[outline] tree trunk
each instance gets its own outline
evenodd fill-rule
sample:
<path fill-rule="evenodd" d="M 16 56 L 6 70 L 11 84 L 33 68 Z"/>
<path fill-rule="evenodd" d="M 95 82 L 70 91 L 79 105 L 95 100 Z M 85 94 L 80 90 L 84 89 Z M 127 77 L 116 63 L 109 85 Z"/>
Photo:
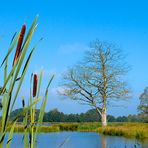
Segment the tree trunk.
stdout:
<path fill-rule="evenodd" d="M 100 116 L 101 116 L 102 127 L 106 127 L 107 125 L 107 116 L 106 111 L 106 107 L 105 104 L 101 112 L 98 107 L 95 106 L 95 108 L 97 112 L 99 115 Z"/>
<path fill-rule="evenodd" d="M 107 125 L 107 118 L 106 109 L 105 106 L 102 110 L 101 120 L 102 122 L 102 127 L 106 127 Z"/>

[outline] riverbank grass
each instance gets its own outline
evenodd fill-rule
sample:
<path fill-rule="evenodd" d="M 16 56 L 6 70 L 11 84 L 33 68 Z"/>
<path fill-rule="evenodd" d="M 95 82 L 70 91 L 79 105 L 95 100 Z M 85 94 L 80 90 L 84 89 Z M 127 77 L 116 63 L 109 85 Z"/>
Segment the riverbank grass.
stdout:
<path fill-rule="evenodd" d="M 147 139 L 148 137 L 148 123 L 108 123 L 108 125 L 106 128 L 102 128 L 101 123 L 97 122 L 84 122 L 80 123 L 46 123 L 46 126 L 43 124 L 41 127 L 39 132 L 45 132 L 43 133 L 53 132 L 70 131 L 88 132 L 97 132 L 101 134 L 115 136 L 121 136 L 129 138 L 143 139 Z M 24 131 L 24 127 L 19 122 L 19 124 L 15 126 L 14 131 L 15 132 L 22 132 Z M 9 132 L 11 128 L 11 126 L 6 130 Z M 1 132 L 1 128 L 0 126 L 0 130 Z"/>
<path fill-rule="evenodd" d="M 108 124 L 110 125 L 105 128 L 100 127 L 96 130 L 100 133 L 105 135 L 118 136 L 122 136 L 130 138 L 143 139 L 148 138 L 148 123 L 115 123 L 111 124 Z"/>

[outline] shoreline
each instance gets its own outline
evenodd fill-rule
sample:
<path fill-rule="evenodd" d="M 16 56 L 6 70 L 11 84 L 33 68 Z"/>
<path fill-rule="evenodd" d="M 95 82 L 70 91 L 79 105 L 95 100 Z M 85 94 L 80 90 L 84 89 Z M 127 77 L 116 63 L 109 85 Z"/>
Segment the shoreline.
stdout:
<path fill-rule="evenodd" d="M 148 123 L 109 123 L 109 124 L 106 128 L 102 128 L 100 123 L 94 122 L 87 122 L 83 123 L 50 123 L 50 126 L 46 126 L 49 124 L 47 122 L 45 127 L 45 125 L 41 126 L 40 131 L 41 133 L 58 132 L 68 131 L 83 132 L 96 132 L 103 135 L 115 136 L 119 136 L 132 139 L 143 140 L 148 139 Z M 15 133 L 23 133 L 24 129 L 24 126 L 22 125 L 17 125 L 14 130 Z M 6 130 L 9 132 L 11 128 L 11 126 Z"/>

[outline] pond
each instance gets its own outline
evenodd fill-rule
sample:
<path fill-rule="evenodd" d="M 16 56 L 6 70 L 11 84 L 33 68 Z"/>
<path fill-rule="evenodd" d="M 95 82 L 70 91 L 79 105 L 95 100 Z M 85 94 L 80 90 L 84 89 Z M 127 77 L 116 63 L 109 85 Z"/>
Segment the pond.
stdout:
<path fill-rule="evenodd" d="M 148 141 L 147 141 L 144 143 L 143 144 L 137 141 L 132 139 L 128 139 L 123 137 L 111 136 L 104 136 L 94 132 L 56 132 L 54 133 L 40 133 L 38 136 L 37 142 L 38 148 L 148 148 Z M 23 140 L 22 142 L 23 135 L 20 133 L 15 133 L 13 139 L 11 146 L 13 148 L 23 148 Z M 5 142 L 6 144 L 6 141 Z"/>

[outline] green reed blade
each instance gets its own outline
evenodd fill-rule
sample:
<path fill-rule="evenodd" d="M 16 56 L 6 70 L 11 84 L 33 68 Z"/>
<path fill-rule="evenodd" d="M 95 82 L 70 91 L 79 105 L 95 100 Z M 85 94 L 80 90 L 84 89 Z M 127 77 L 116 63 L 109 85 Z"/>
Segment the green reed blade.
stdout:
<path fill-rule="evenodd" d="M 11 127 L 11 129 L 9 133 L 8 140 L 7 141 L 6 148 L 10 148 L 10 147 L 12 140 L 13 135 L 15 126 L 16 126 L 16 122 L 18 121 L 15 121 Z"/>
<path fill-rule="evenodd" d="M 7 58 L 8 58 L 8 56 L 9 56 L 12 50 L 13 50 L 18 40 L 19 36 L 19 34 L 16 37 L 14 37 L 14 39 L 12 40 L 13 42 L 8 50 L 7 54 L 6 55 L 0 67 L 2 67 L 3 64 L 3 65 Z M 14 40 L 14 41 L 13 40 Z"/>
<path fill-rule="evenodd" d="M 37 93 L 37 97 L 39 97 L 40 91 L 42 80 L 43 74 L 43 70 L 41 70 L 40 73 L 39 79 L 39 83 Z"/>
<path fill-rule="evenodd" d="M 17 97 L 21 87 L 23 81 L 28 67 L 29 63 L 33 53 L 34 49 L 30 52 L 30 53 L 25 64 L 24 69 L 23 67 L 23 72 L 22 72 L 18 86 L 16 91 L 15 94 L 12 105 L 11 104 L 11 108 L 10 112 L 11 112 L 13 108 Z"/>
<path fill-rule="evenodd" d="M 47 86 L 45 94 L 45 97 L 42 102 L 40 109 L 40 111 L 37 124 L 36 130 L 35 135 L 36 133 L 35 137 L 35 139 L 36 141 L 36 137 L 41 125 L 43 118 L 46 104 L 48 96 L 48 90 L 51 83 L 54 77 L 54 75 L 53 75 L 50 80 Z"/>

